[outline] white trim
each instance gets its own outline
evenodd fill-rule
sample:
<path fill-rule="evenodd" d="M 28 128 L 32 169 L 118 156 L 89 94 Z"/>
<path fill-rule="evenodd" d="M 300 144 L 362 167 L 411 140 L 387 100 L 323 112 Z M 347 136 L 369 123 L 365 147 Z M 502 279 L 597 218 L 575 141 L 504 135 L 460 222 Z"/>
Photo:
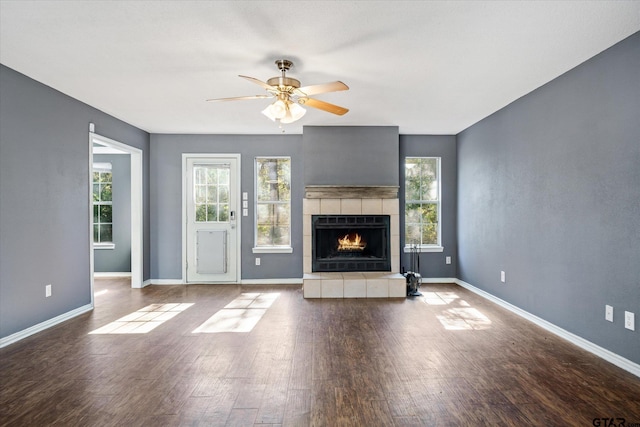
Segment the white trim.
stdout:
<path fill-rule="evenodd" d="M 143 165 L 142 150 L 111 139 L 100 135 L 93 132 L 89 132 L 89 160 L 90 165 L 89 169 L 90 183 L 93 181 L 93 164 L 94 142 L 110 148 L 119 150 L 126 154 L 130 154 L 131 188 L 131 288 L 140 288 L 144 287 L 143 280 L 143 200 Z M 94 256 L 93 251 L 94 247 L 93 238 L 93 208 L 91 207 L 89 214 L 90 216 L 90 242 L 91 246 L 90 255 L 90 270 L 93 274 L 94 268 Z M 91 184 L 89 198 L 92 207 L 93 206 L 92 194 L 93 189 Z M 93 276 L 92 275 L 91 282 L 92 304 L 93 302 Z"/>
<path fill-rule="evenodd" d="M 531 322 L 585 350 L 590 352 L 603 359 L 639 377 L 640 377 L 640 365 L 625 358 L 561 328 L 556 325 L 534 315 L 495 296 L 470 284 L 459 279 L 456 279 L 456 284 L 490 301 L 491 301 Z"/>
<path fill-rule="evenodd" d="M 96 250 L 111 250 L 115 249 L 115 244 L 111 242 L 94 242 L 94 246 L 93 249 Z"/>
<path fill-rule="evenodd" d="M 115 278 L 132 277 L 132 273 L 130 272 L 94 272 L 93 275 L 94 278 Z"/>
<path fill-rule="evenodd" d="M 235 209 L 236 215 L 236 228 L 237 232 L 236 237 L 236 281 L 232 282 L 223 282 L 227 284 L 237 284 L 241 282 L 241 249 L 242 235 L 241 230 L 242 218 L 241 214 L 242 210 L 242 200 L 241 153 L 182 153 L 182 196 L 181 217 L 182 227 L 182 280 L 181 284 L 187 284 L 187 225 L 186 221 L 187 203 L 187 181 L 188 159 L 192 158 L 231 159 L 236 159 L 236 187 L 234 190 L 237 196 Z M 151 281 L 156 284 L 153 278 Z"/>
<path fill-rule="evenodd" d="M 418 253 L 430 253 L 441 252 L 445 251 L 443 246 L 436 246 L 418 245 L 416 248 Z M 404 253 L 411 253 L 413 248 L 413 246 L 409 245 L 405 245 L 403 249 Z"/>
<path fill-rule="evenodd" d="M 237 284 L 246 285 L 303 285 L 303 278 L 283 278 L 281 279 L 243 279 Z M 149 279 L 144 282 L 145 286 L 150 285 L 187 285 L 190 283 L 186 283 L 179 279 Z M 226 285 L 230 282 L 204 282 L 201 284 L 222 284 Z M 192 283 L 196 285 L 201 283 Z"/>
<path fill-rule="evenodd" d="M 256 247 L 252 248 L 252 253 L 293 253 L 293 248 L 289 246 L 284 246 L 280 247 L 274 246 L 265 246 L 261 247 Z"/>
<path fill-rule="evenodd" d="M 458 280 L 459 279 L 453 278 L 427 278 L 423 277 L 422 279 L 422 283 L 435 284 L 441 284 L 439 283 L 448 284 L 456 284 Z"/>
<path fill-rule="evenodd" d="M 40 323 L 33 326 L 0 339 L 0 348 L 4 347 L 28 337 L 32 335 L 45 330 L 58 324 L 87 312 L 93 310 L 93 303 L 91 303 L 80 307 Z"/>
<path fill-rule="evenodd" d="M 303 285 L 303 278 L 284 278 L 282 279 L 244 279 L 240 281 L 242 285 Z"/>
<path fill-rule="evenodd" d="M 112 172 L 112 163 L 108 162 L 94 162 L 93 164 L 93 168 L 94 172 Z M 98 147 L 93 147 L 93 154 L 96 154 L 96 148 Z"/>
<path fill-rule="evenodd" d="M 153 285 L 184 285 L 186 284 L 183 280 L 179 279 L 149 279 L 144 282 L 144 286 Z"/>

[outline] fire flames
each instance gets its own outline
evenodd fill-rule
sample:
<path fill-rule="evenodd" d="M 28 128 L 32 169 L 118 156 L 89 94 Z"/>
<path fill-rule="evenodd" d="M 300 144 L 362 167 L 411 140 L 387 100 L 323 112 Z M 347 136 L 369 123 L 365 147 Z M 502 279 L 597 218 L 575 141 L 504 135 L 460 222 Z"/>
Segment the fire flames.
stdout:
<path fill-rule="evenodd" d="M 338 238 L 338 251 L 352 251 L 357 250 L 361 251 L 365 249 L 366 245 L 366 242 L 362 241 L 362 237 L 357 233 L 347 234 L 342 238 Z"/>

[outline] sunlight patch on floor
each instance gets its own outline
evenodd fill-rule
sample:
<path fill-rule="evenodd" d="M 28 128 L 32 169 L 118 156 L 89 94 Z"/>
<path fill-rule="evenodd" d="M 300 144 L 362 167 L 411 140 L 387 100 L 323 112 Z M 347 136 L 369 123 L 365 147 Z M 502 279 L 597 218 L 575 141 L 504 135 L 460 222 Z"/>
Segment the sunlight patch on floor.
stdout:
<path fill-rule="evenodd" d="M 108 289 L 103 289 L 105 290 L 98 291 L 94 293 L 94 296 L 100 296 L 106 294 L 108 291 Z"/>
<path fill-rule="evenodd" d="M 489 329 L 492 321 L 479 311 L 471 306 L 467 301 L 463 300 L 454 292 L 423 292 L 423 301 L 429 305 L 438 305 L 442 306 L 454 304 L 458 306 L 444 310 L 441 314 L 436 316 L 443 326 L 448 330 L 476 330 Z"/>
<path fill-rule="evenodd" d="M 461 307 L 457 308 L 451 308 L 446 310 L 440 315 L 436 316 L 443 326 L 448 330 L 481 330 L 490 328 L 491 322 L 489 318 L 488 318 L 477 309 L 469 307 Z"/>
<path fill-rule="evenodd" d="M 193 333 L 211 333 L 234 332 L 250 332 L 260 320 L 266 312 L 280 295 L 279 293 L 243 293 L 211 317 L 203 324 L 193 331 Z"/>
<path fill-rule="evenodd" d="M 457 294 L 453 292 L 423 292 L 423 301 L 430 305 L 447 305 L 460 298 Z"/>
<path fill-rule="evenodd" d="M 167 303 L 165 304 L 152 304 L 89 333 L 90 334 L 142 334 L 147 333 L 160 325 L 195 304 L 192 303 Z"/>

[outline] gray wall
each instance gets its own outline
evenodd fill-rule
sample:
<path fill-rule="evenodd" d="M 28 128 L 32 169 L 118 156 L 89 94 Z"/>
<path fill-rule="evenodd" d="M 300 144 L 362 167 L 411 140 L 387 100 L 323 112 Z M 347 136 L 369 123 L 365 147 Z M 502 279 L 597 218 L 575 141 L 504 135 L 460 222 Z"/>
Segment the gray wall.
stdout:
<path fill-rule="evenodd" d="M 441 243 L 444 248 L 444 252 L 424 253 L 419 254 L 420 272 L 423 278 L 457 278 L 457 224 L 456 220 L 457 210 L 457 157 L 456 136 L 449 136 L 400 135 L 400 158 L 399 165 L 400 187 L 399 197 L 400 201 L 400 220 L 401 238 L 400 245 L 402 249 L 405 243 L 404 228 L 405 224 L 404 213 L 405 194 L 404 177 L 404 158 L 409 157 L 441 157 L 441 191 L 442 195 L 441 208 Z M 406 272 L 411 270 L 410 255 L 401 251 L 401 266 Z M 447 256 L 451 256 L 452 262 L 448 266 L 445 262 Z"/>
<path fill-rule="evenodd" d="M 302 144 L 300 135 L 182 135 L 152 134 L 151 139 L 151 244 L 152 248 L 151 261 L 151 277 L 157 279 L 182 279 L 182 153 L 241 153 L 241 191 L 249 194 L 249 216 L 241 218 L 241 279 L 302 278 L 302 200 L 304 192 L 303 180 Z M 254 234 L 254 159 L 259 156 L 291 156 L 292 190 L 292 254 L 253 254 Z M 255 257 L 261 257 L 261 266 L 255 266 Z"/>
<path fill-rule="evenodd" d="M 399 138 L 397 126 L 303 126 L 304 160 L 304 185 L 398 185 L 398 150 Z"/>
<path fill-rule="evenodd" d="M 640 58 L 640 32 L 632 36 L 466 130 L 458 136 L 458 201 L 459 275 L 461 279 L 636 363 L 640 363 L 640 251 Z M 635 312 L 636 332 L 627 331 L 623 326 L 624 310 Z M 605 303 L 614 306 L 614 323 L 604 321 Z M 500 282 L 500 270 L 506 271 L 506 285 Z"/>
<path fill-rule="evenodd" d="M 131 156 L 127 154 L 94 154 L 94 162 L 107 162 L 112 164 L 112 209 L 113 233 L 112 237 L 115 249 L 94 249 L 94 272 L 131 272 Z"/>
<path fill-rule="evenodd" d="M 149 138 L 148 134 L 4 66 L 0 65 L 0 334 L 3 338 L 90 303 L 90 251 L 89 144 L 88 129 L 90 121 L 95 123 L 97 133 L 144 150 L 146 156 Z M 52 297 L 45 298 L 46 284 L 52 284 Z M 148 277 L 148 263 L 145 259 L 145 277 Z M 145 211 L 148 218 L 148 204 L 145 202 Z"/>

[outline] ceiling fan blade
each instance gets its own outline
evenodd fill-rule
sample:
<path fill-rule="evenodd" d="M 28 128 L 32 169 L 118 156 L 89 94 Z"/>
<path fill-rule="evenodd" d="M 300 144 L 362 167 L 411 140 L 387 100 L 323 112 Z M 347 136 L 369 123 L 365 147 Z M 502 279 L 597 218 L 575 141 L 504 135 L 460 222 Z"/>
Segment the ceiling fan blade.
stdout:
<path fill-rule="evenodd" d="M 277 87 L 272 86 L 262 81 L 252 77 L 240 75 L 238 76 L 252 82 L 261 86 L 267 90 L 272 91 L 277 91 Z"/>
<path fill-rule="evenodd" d="M 343 115 L 349 111 L 348 109 L 323 101 L 311 98 L 301 98 L 297 101 L 302 105 L 310 107 L 319 109 L 325 111 L 338 115 Z"/>
<path fill-rule="evenodd" d="M 340 81 L 335 81 L 335 82 L 313 85 L 306 86 L 295 89 L 294 92 L 296 95 L 305 97 L 317 94 L 332 92 L 347 90 L 350 88 L 347 85 Z"/>
<path fill-rule="evenodd" d="M 272 96 L 268 95 L 256 95 L 252 96 L 248 96 L 236 97 L 224 98 L 208 99 L 205 101 L 229 101 L 242 100 L 257 99 L 272 98 Z"/>

